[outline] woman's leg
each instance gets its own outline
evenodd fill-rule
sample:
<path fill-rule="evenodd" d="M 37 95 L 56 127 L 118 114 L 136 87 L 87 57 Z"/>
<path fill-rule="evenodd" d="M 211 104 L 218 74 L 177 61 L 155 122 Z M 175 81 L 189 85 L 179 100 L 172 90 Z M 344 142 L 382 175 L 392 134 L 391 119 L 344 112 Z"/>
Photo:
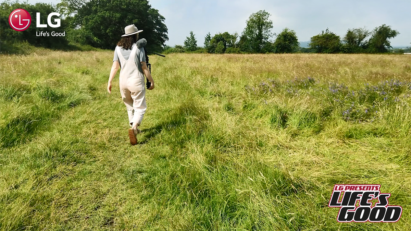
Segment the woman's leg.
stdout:
<path fill-rule="evenodd" d="M 130 125 L 131 125 L 133 117 L 133 99 L 129 90 L 125 88 L 120 89 L 120 90 L 122 98 L 123 101 L 126 106 L 129 118 L 129 121 Z M 137 140 L 136 133 L 137 130 L 133 127 L 134 128 L 130 128 L 128 131 L 130 142 L 131 145 L 135 145 L 137 144 Z"/>
<path fill-rule="evenodd" d="M 132 120 L 133 124 L 133 128 L 136 128 L 141 125 L 147 106 L 146 105 L 145 94 L 145 90 L 143 87 L 143 90 L 138 92 L 131 92 L 131 96 L 133 100 L 133 102 L 134 116 Z"/>
<path fill-rule="evenodd" d="M 130 126 L 133 121 L 134 114 L 133 103 L 133 99 L 129 90 L 125 89 L 120 89 L 121 93 L 122 99 L 126 107 L 127 110 Z"/>
<path fill-rule="evenodd" d="M 129 110 L 127 109 L 128 116 L 129 120 L 129 125 L 132 126 L 133 124 L 134 110 L 135 109 Z"/>

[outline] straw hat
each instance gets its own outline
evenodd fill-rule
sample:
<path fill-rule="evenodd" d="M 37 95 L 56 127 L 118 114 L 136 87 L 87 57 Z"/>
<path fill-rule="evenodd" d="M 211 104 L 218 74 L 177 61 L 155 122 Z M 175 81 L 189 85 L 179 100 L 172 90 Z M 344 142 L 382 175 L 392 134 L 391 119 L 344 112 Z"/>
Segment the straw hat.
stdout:
<path fill-rule="evenodd" d="M 138 30 L 138 28 L 133 24 L 126 26 L 125 29 L 125 34 L 121 36 L 123 37 L 128 36 L 139 33 L 143 32 L 143 30 Z"/>

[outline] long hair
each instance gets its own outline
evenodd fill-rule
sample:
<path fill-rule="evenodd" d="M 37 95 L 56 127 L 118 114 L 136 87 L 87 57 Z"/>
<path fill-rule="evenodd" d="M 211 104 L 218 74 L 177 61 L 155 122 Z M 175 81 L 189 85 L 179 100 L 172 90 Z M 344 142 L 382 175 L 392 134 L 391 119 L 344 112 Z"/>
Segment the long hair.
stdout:
<path fill-rule="evenodd" d="M 117 42 L 117 46 L 123 47 L 123 49 L 127 50 L 131 49 L 132 45 L 138 40 L 139 35 L 137 34 L 133 35 L 127 36 L 126 37 L 122 37 L 118 43 Z"/>

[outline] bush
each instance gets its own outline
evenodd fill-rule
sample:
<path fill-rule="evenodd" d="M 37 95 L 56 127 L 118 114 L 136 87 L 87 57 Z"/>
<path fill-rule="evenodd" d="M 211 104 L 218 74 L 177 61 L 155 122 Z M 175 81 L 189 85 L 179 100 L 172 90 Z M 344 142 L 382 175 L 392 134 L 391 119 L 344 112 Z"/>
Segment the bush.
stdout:
<path fill-rule="evenodd" d="M 299 43 L 298 44 L 298 39 L 295 32 L 286 28 L 278 35 L 273 45 L 273 47 L 275 51 L 275 53 L 290 53 L 294 52 L 298 49 Z"/>
<path fill-rule="evenodd" d="M 186 51 L 184 47 L 180 45 L 176 45 L 174 48 L 170 48 L 170 47 L 165 49 L 163 53 L 165 54 L 174 53 L 185 53 Z"/>
<path fill-rule="evenodd" d="M 36 48 L 28 43 L 27 41 L 20 42 L 6 41 L 0 41 L 0 54 L 28 54 Z"/>
<path fill-rule="evenodd" d="M 240 54 L 241 53 L 239 48 L 229 47 L 228 47 L 225 52 L 225 53 L 229 53 Z"/>
<path fill-rule="evenodd" d="M 340 37 L 335 34 L 327 29 L 324 33 L 324 31 L 320 34 L 312 37 L 311 39 L 310 46 L 311 49 L 315 49 L 318 53 L 336 53 L 340 52 L 342 44 L 341 45 Z"/>
<path fill-rule="evenodd" d="M 190 53 L 208 53 L 207 49 L 205 48 L 198 48 L 194 51 Z"/>
<path fill-rule="evenodd" d="M 223 41 L 220 41 L 217 45 L 216 50 L 215 48 L 215 53 L 220 54 L 224 53 L 225 48 L 224 45 Z"/>
<path fill-rule="evenodd" d="M 393 53 L 398 54 L 404 54 L 405 52 L 405 50 L 403 49 L 395 49 L 394 48 Z"/>

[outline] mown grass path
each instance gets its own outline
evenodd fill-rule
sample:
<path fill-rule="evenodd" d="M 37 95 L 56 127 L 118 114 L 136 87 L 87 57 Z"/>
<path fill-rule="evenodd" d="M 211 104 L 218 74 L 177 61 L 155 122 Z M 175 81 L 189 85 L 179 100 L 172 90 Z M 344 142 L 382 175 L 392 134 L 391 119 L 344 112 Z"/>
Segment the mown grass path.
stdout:
<path fill-rule="evenodd" d="M 410 132 L 411 57 L 383 55 L 221 55 L 173 54 L 166 57 L 151 57 L 156 88 L 146 93 L 148 109 L 142 124 L 143 133 L 138 137 L 140 145 L 130 147 L 127 134 L 128 124 L 126 111 L 120 97 L 117 77 L 110 96 L 106 90 L 113 52 L 109 51 L 89 52 L 64 52 L 41 50 L 26 56 L 0 56 L 0 230 L 39 229 L 62 230 L 233 230 L 334 230 L 339 229 L 384 230 L 407 230 L 411 225 L 410 213 L 411 195 L 410 155 L 411 151 Z M 403 206 L 402 220 L 394 224 L 340 224 L 335 221 L 339 210 L 327 207 L 333 185 L 338 184 L 381 184 L 382 192 L 391 193 L 390 204 Z"/>

